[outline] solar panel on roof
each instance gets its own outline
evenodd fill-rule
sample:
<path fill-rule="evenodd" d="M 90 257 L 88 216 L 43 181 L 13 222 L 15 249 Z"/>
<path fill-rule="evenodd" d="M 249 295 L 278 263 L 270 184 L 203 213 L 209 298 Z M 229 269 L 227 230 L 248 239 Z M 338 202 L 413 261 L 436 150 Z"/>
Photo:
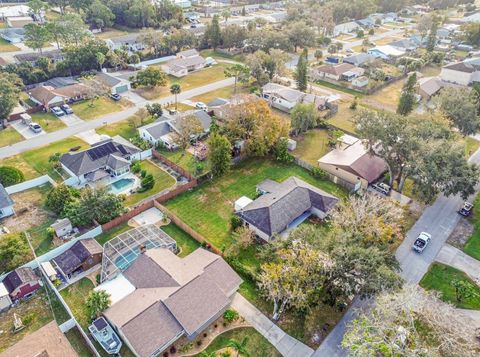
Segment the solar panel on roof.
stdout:
<path fill-rule="evenodd" d="M 123 146 L 124 145 L 120 145 L 118 148 L 118 150 L 119 150 L 121 154 L 126 155 L 127 153 L 127 152 Z"/>
<path fill-rule="evenodd" d="M 89 157 L 94 161 L 101 158 L 111 154 L 117 151 L 117 149 L 113 143 L 111 141 L 100 146 L 91 148 L 88 152 Z"/>
<path fill-rule="evenodd" d="M 106 326 L 107 328 L 107 324 L 104 318 L 99 318 L 93 322 L 94 325 L 97 329 L 99 331 L 103 330 Z"/>

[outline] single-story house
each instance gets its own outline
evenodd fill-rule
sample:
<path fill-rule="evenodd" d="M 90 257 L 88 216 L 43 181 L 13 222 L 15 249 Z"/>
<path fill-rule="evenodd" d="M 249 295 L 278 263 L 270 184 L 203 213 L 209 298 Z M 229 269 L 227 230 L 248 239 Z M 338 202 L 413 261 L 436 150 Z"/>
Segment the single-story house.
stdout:
<path fill-rule="evenodd" d="M 349 34 L 359 29 L 360 27 L 356 22 L 352 21 L 336 25 L 333 30 L 333 37 L 336 37 L 342 34 Z"/>
<path fill-rule="evenodd" d="M 131 84 L 128 80 L 118 77 L 116 77 L 104 72 L 100 72 L 95 75 L 94 80 L 99 82 L 103 85 L 109 88 L 111 94 L 121 94 L 126 92 L 131 89 Z"/>
<path fill-rule="evenodd" d="M 73 231 L 73 228 L 71 222 L 68 218 L 64 218 L 56 221 L 50 226 L 54 231 L 57 237 L 61 238 L 69 234 Z"/>
<path fill-rule="evenodd" d="M 132 33 L 127 35 L 106 39 L 105 41 L 112 50 L 121 49 L 125 48 L 129 52 L 134 52 L 141 51 L 145 49 L 145 44 L 140 40 L 142 35 L 139 33 Z"/>
<path fill-rule="evenodd" d="M 192 140 L 196 140 L 208 134 L 210 130 L 210 127 L 212 123 L 212 119 L 210 115 L 206 111 L 202 110 L 190 110 L 178 114 L 174 116 L 173 120 L 169 124 L 171 125 L 172 129 L 180 133 L 182 125 L 182 121 L 189 117 L 195 117 L 198 121 L 203 129 L 203 133 L 198 135 L 197 137 L 192 137 Z"/>
<path fill-rule="evenodd" d="M 10 196 L 7 192 L 3 185 L 0 182 L 0 218 L 10 216 L 14 214 L 14 203 Z"/>
<path fill-rule="evenodd" d="M 8 6 L 2 6 L 0 10 L 0 20 L 4 20 L 8 17 L 14 17 L 27 16 L 31 13 L 31 9 L 29 6 L 25 5 L 12 5 Z"/>
<path fill-rule="evenodd" d="M 440 77 L 443 81 L 458 84 L 465 86 L 471 85 L 474 82 L 480 81 L 480 58 L 474 58 L 466 61 L 453 63 L 443 66 L 440 75 Z"/>
<path fill-rule="evenodd" d="M 56 357 L 79 356 L 76 352 L 65 335 L 60 329 L 54 319 L 42 327 L 34 331 L 27 334 L 17 343 L 0 353 L 0 357 Z"/>
<path fill-rule="evenodd" d="M 427 37 L 421 36 L 417 34 L 410 36 L 410 41 L 416 45 L 418 47 L 420 47 L 425 46 L 428 40 Z"/>
<path fill-rule="evenodd" d="M 0 312 L 5 310 L 9 308 L 12 304 L 12 300 L 11 299 L 8 291 L 4 284 L 1 281 L 0 283 Z"/>
<path fill-rule="evenodd" d="M 402 51 L 411 52 L 411 51 L 415 51 L 418 47 L 418 45 L 414 42 L 408 39 L 400 39 L 402 40 L 397 40 L 393 41 L 388 44 L 389 45 Z"/>
<path fill-rule="evenodd" d="M 111 178 L 117 178 L 125 174 L 130 172 L 131 163 L 135 160 L 141 160 L 141 150 L 132 144 L 120 142 L 115 139 L 104 140 L 93 145 L 88 149 L 77 152 L 69 152 L 60 156 L 60 163 L 62 167 L 71 177 L 65 183 L 74 186 L 82 186 L 86 184 L 98 184 L 102 185 Z"/>
<path fill-rule="evenodd" d="M 452 32 L 453 31 L 447 28 L 443 27 L 437 30 L 436 35 L 438 39 L 446 39 L 450 38 Z"/>
<path fill-rule="evenodd" d="M 94 239 L 83 239 L 76 242 L 69 248 L 59 255 L 53 258 L 53 262 L 65 278 L 69 279 L 76 274 L 82 272 L 87 271 L 96 265 L 101 263 L 103 250 L 101 245 Z"/>
<path fill-rule="evenodd" d="M 34 19 L 30 16 L 13 16 L 11 17 L 7 17 L 6 20 L 7 27 L 12 28 L 24 28 L 25 25 L 29 24 L 34 23 Z"/>
<path fill-rule="evenodd" d="M 354 66 L 360 66 L 368 64 L 374 61 L 375 57 L 366 53 L 357 53 L 359 54 L 354 54 L 350 56 L 343 59 L 343 63 L 347 63 L 350 64 Z"/>
<path fill-rule="evenodd" d="M 91 92 L 90 88 L 84 84 L 80 83 L 76 83 L 68 86 L 57 88 L 42 85 L 34 88 L 28 91 L 29 98 L 34 102 L 42 106 L 47 110 L 55 106 L 58 106 L 67 102 L 74 102 L 86 99 Z"/>
<path fill-rule="evenodd" d="M 103 290 L 112 295 L 112 305 L 102 314 L 116 332 L 136 356 L 143 357 L 158 356 L 183 335 L 190 340 L 198 336 L 211 324 L 222 315 L 229 306 L 242 281 L 235 271 L 219 256 L 201 248 L 182 258 L 165 248 L 152 248 L 141 252 L 132 263 L 113 278 L 96 287 L 95 290 Z"/>
<path fill-rule="evenodd" d="M 418 79 L 417 84 L 417 92 L 423 99 L 428 100 L 433 96 L 437 94 L 442 88 L 449 87 L 459 87 L 460 85 L 448 82 L 442 81 L 442 79 L 438 77 L 424 77 Z"/>
<path fill-rule="evenodd" d="M 369 82 L 369 78 L 365 76 L 359 76 L 361 77 L 357 77 L 352 80 L 352 85 L 355 87 L 359 88 L 363 88 L 367 86 Z"/>
<path fill-rule="evenodd" d="M 15 60 L 20 63 L 24 62 L 28 62 L 33 64 L 40 58 L 44 57 L 49 59 L 53 62 L 55 63 L 63 60 L 64 58 L 63 54 L 61 50 L 51 50 L 49 51 L 43 51 L 42 53 L 36 52 L 26 53 L 22 53 L 14 55 Z"/>
<path fill-rule="evenodd" d="M 207 65 L 207 61 L 203 57 L 199 55 L 198 51 L 194 49 L 182 51 L 177 53 L 177 58 L 166 63 L 161 66 L 164 71 L 169 74 L 178 78 L 186 76 L 190 72 L 199 70 L 203 68 Z"/>
<path fill-rule="evenodd" d="M 375 25 L 375 20 L 369 17 L 362 19 L 356 21 L 357 24 L 364 29 L 368 30 L 369 29 L 373 28 Z"/>
<path fill-rule="evenodd" d="M 36 274 L 33 269 L 26 267 L 20 267 L 8 273 L 2 281 L 10 296 L 13 301 L 30 296 L 37 290 L 41 288 L 41 285 L 39 277 Z"/>
<path fill-rule="evenodd" d="M 6 41 L 13 44 L 20 43 L 24 41 L 25 34 L 25 30 L 22 28 L 8 28 L 0 32 L 1 37 Z"/>
<path fill-rule="evenodd" d="M 337 148 L 331 151 L 318 160 L 319 167 L 332 176 L 334 182 L 345 182 L 357 189 L 361 188 L 366 189 L 368 185 L 378 179 L 387 169 L 387 164 L 383 159 L 369 152 L 362 141 L 355 137 L 346 134 L 338 139 L 339 144 Z"/>
<path fill-rule="evenodd" d="M 369 49 L 368 49 L 367 53 L 375 57 L 376 58 L 380 58 L 384 60 L 393 60 L 401 57 L 405 55 L 406 51 L 397 48 L 389 45 L 385 45 L 383 46 L 379 46 Z"/>
<path fill-rule="evenodd" d="M 207 108 L 208 106 L 209 110 L 214 110 L 214 109 L 230 103 L 230 100 L 223 98 L 216 98 L 214 99 L 208 103 L 207 104 Z"/>
<path fill-rule="evenodd" d="M 341 80 L 345 80 L 349 81 L 356 77 L 363 75 L 365 71 L 363 68 L 357 67 L 351 64 L 347 63 L 335 64 L 337 65 L 325 64 L 320 66 L 314 69 L 311 74 L 312 78 L 317 79 L 323 79 L 325 78 L 338 81 Z"/>
<path fill-rule="evenodd" d="M 293 176 L 280 183 L 270 180 L 266 180 L 256 186 L 258 192 L 261 196 L 237 210 L 235 213 L 243 222 L 248 227 L 259 237 L 269 242 L 275 235 L 283 233 L 297 226 L 310 216 L 313 215 L 323 219 L 327 216 L 329 211 L 337 204 L 338 198 L 322 190 L 311 185 L 296 177 Z"/>
<path fill-rule="evenodd" d="M 315 105 L 318 110 L 323 110 L 330 109 L 331 103 L 334 100 L 328 96 L 320 96 L 308 93 L 308 94 L 295 89 L 274 83 L 267 83 L 262 89 L 262 98 L 268 101 L 270 105 L 282 111 L 289 112 L 299 103 L 310 103 Z"/>

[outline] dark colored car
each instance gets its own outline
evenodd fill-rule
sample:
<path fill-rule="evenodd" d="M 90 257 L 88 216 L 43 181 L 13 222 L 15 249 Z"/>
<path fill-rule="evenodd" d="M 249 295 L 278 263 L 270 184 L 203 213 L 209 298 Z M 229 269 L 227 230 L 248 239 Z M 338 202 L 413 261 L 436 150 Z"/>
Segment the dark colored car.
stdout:
<path fill-rule="evenodd" d="M 474 205 L 468 202 L 465 202 L 463 206 L 458 212 L 461 215 L 465 217 L 469 217 L 472 212 L 473 206 Z"/>

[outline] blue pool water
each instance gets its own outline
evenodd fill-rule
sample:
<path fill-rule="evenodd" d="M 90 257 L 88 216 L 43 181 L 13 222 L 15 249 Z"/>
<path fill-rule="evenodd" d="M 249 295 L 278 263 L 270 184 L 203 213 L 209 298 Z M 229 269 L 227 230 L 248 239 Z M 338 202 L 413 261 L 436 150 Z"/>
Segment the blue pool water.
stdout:
<path fill-rule="evenodd" d="M 115 194 L 121 192 L 125 191 L 128 188 L 133 187 L 135 180 L 133 179 L 127 178 L 123 178 L 121 179 L 116 181 L 111 184 L 110 185 L 110 192 L 115 193 Z"/>
<path fill-rule="evenodd" d="M 126 252 L 127 253 L 121 253 L 124 255 L 119 257 L 115 260 L 115 264 L 117 268 L 123 271 L 125 269 L 135 260 L 140 253 L 140 248 L 138 247 L 134 249 Z M 154 247 L 154 244 L 150 242 L 146 242 L 145 245 L 146 249 L 150 249 Z"/>

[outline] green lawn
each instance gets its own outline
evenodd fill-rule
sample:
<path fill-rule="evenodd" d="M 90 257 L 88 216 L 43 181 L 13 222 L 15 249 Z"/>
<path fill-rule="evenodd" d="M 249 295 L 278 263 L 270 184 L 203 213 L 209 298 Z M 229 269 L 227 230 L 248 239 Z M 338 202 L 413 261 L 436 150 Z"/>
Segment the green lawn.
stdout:
<path fill-rule="evenodd" d="M 124 99 L 118 102 L 114 101 L 107 97 L 102 97 L 95 99 L 92 104 L 92 100 L 87 100 L 71 105 L 72 109 L 78 117 L 84 120 L 90 120 L 98 118 L 108 114 L 121 111 L 133 105 L 132 103 Z"/>
<path fill-rule="evenodd" d="M 465 150 L 466 154 L 468 157 L 472 155 L 480 146 L 480 141 L 470 137 L 466 137 L 465 140 Z"/>
<path fill-rule="evenodd" d="M 199 247 L 200 247 L 200 243 L 195 240 L 188 234 L 172 222 L 167 225 L 160 228 L 177 242 L 177 247 L 181 250 L 179 254 L 180 257 L 184 257 L 188 255 Z"/>
<path fill-rule="evenodd" d="M 96 129 L 97 134 L 103 134 L 108 135 L 112 137 L 119 135 L 126 139 L 132 138 L 138 134 L 138 130 L 133 123 L 139 120 L 133 117 L 115 123 L 106 125 L 100 128 Z M 149 116 L 144 119 L 143 123 L 141 126 L 149 124 L 153 122 L 155 118 Z"/>
<path fill-rule="evenodd" d="M 52 239 L 49 235 L 47 230 L 55 221 L 55 219 L 51 218 L 39 226 L 33 228 L 28 231 L 30 235 L 31 242 L 35 250 L 36 256 L 40 256 L 51 250 L 53 247 L 52 243 Z"/>
<path fill-rule="evenodd" d="M 172 151 L 168 150 L 161 150 L 160 153 L 168 159 L 188 172 L 195 176 L 196 172 L 197 161 L 195 157 L 187 151 L 183 152 L 182 150 L 176 150 Z"/>
<path fill-rule="evenodd" d="M 327 122 L 341 130 L 354 134 L 356 130 L 355 131 L 355 126 L 353 122 L 353 116 L 357 113 L 361 106 L 357 106 L 357 109 L 355 110 L 350 109 L 351 102 L 343 101 L 339 104 L 338 112 L 330 118 Z"/>
<path fill-rule="evenodd" d="M 224 246 L 229 246 L 233 240 L 230 230 L 230 222 L 233 212 L 233 203 L 242 196 L 255 197 L 256 185 L 266 179 L 282 181 L 291 176 L 297 176 L 312 184 L 341 197 L 345 195 L 344 190 L 329 181 L 316 179 L 310 175 L 308 171 L 294 164 L 287 164 L 267 159 L 249 159 L 234 167 L 231 172 L 218 179 L 203 184 L 193 190 L 178 196 L 167 202 L 166 206 L 179 216 L 189 226 L 201 234 L 214 245 L 220 249 Z"/>
<path fill-rule="evenodd" d="M 480 260 L 480 195 L 477 195 L 473 203 L 474 203 L 473 214 L 472 212 L 471 220 L 474 225 L 474 232 L 465 245 L 463 249 L 465 253 L 473 257 L 478 260 Z"/>
<path fill-rule="evenodd" d="M 279 352 L 259 333 L 253 327 L 247 327 L 245 328 L 239 328 L 225 332 L 215 338 L 205 350 L 209 354 L 227 347 L 228 341 L 231 340 L 242 341 L 245 336 L 249 338 L 246 349 L 250 356 L 261 357 L 274 357 L 281 356 Z M 195 356 L 202 356 L 200 354 Z"/>
<path fill-rule="evenodd" d="M 361 97 L 364 95 L 362 92 L 339 85 L 325 81 L 321 80 L 317 80 L 316 79 L 315 84 L 325 87 L 340 91 L 354 96 Z"/>
<path fill-rule="evenodd" d="M 315 129 L 307 131 L 307 133 L 297 138 L 292 138 L 297 141 L 297 148 L 292 152 L 295 156 L 312 165 L 317 166 L 318 164 L 318 159 L 325 155 L 329 150 L 328 144 L 329 138 L 328 131 L 325 129 Z"/>
<path fill-rule="evenodd" d="M 42 128 L 45 132 L 51 132 L 56 131 L 65 127 L 67 126 L 61 121 L 61 120 L 51 113 L 47 113 L 39 112 L 37 113 L 31 114 L 32 120 L 34 122 L 38 123 Z"/>
<path fill-rule="evenodd" d="M 104 232 L 95 238 L 102 247 L 104 244 L 118 235 L 131 229 L 133 228 L 129 226 L 127 222 L 123 222 L 125 223 L 120 224 L 109 230 Z"/>
<path fill-rule="evenodd" d="M 0 147 L 11 145 L 20 141 L 24 140 L 24 137 L 11 126 L 7 127 L 7 128 L 0 130 Z"/>
<path fill-rule="evenodd" d="M 146 191 L 142 192 L 135 193 L 126 197 L 125 204 L 126 206 L 130 206 L 136 204 L 142 200 L 147 198 L 164 190 L 175 185 L 176 181 L 172 176 L 158 166 L 152 162 L 147 160 L 145 160 L 140 163 L 142 169 L 153 175 L 155 179 L 155 183 L 153 188 Z"/>
<path fill-rule="evenodd" d="M 222 88 L 191 98 L 192 101 L 197 102 L 202 102 L 207 104 L 211 101 L 217 98 L 230 99 L 234 94 L 234 86 L 230 86 Z M 248 89 L 239 84 L 237 86 L 236 94 L 243 94 L 248 93 Z"/>
<path fill-rule="evenodd" d="M 49 161 L 50 156 L 56 153 L 60 153 L 62 154 L 67 152 L 72 148 L 79 147 L 82 149 L 88 148 L 88 144 L 81 140 L 75 137 L 71 137 L 49 144 L 49 145 L 20 154 L 20 159 L 24 161 L 30 168 L 29 171 L 35 171 L 38 173 L 34 177 L 46 174 L 50 175 L 53 179 L 57 180 L 61 179 L 58 173 L 53 169 L 52 165 Z M 19 161 L 21 167 L 24 163 Z M 20 169 L 22 169 L 15 164 L 13 165 Z M 15 163 L 18 160 L 14 160 Z"/>
<path fill-rule="evenodd" d="M 73 314 L 76 318 L 80 325 L 84 330 L 87 328 L 91 321 L 88 310 L 85 303 L 86 299 L 88 296 L 89 292 L 93 290 L 94 284 L 87 278 L 83 278 L 75 283 L 60 291 L 61 295 L 71 310 Z"/>
<path fill-rule="evenodd" d="M 200 51 L 200 55 L 204 57 L 211 57 L 218 60 L 231 60 L 239 62 L 244 62 L 245 60 L 245 56 L 241 54 L 235 55 L 230 55 L 218 52 L 210 49 L 208 49 Z"/>
<path fill-rule="evenodd" d="M 140 95 L 149 100 L 164 97 L 170 96 L 170 88 L 171 84 L 176 83 L 180 84 L 182 92 L 218 81 L 225 79 L 224 71 L 229 65 L 224 63 L 220 63 L 211 67 L 203 69 L 199 71 L 191 73 L 184 77 L 178 78 L 172 76 L 168 76 L 168 82 L 166 86 L 153 88 L 139 88 L 135 91 Z"/>
<path fill-rule="evenodd" d="M 79 331 L 78 328 L 75 327 L 65 333 L 65 335 L 69 341 L 73 348 L 75 350 L 79 357 L 92 357 L 94 356 L 83 337 Z"/>
<path fill-rule="evenodd" d="M 20 49 L 16 46 L 10 43 L 2 38 L 0 38 L 0 52 L 10 52 L 19 51 Z"/>
<path fill-rule="evenodd" d="M 443 301 L 451 303 L 459 308 L 480 310 L 480 287 L 464 273 L 461 271 L 449 266 L 435 262 L 430 267 L 429 271 L 424 276 L 420 282 L 420 285 L 427 290 L 435 290 L 441 293 L 441 298 Z M 475 288 L 477 296 L 475 297 L 467 298 L 459 302 L 456 298 L 455 289 L 451 284 L 453 280 L 463 280 L 472 284 Z"/>

